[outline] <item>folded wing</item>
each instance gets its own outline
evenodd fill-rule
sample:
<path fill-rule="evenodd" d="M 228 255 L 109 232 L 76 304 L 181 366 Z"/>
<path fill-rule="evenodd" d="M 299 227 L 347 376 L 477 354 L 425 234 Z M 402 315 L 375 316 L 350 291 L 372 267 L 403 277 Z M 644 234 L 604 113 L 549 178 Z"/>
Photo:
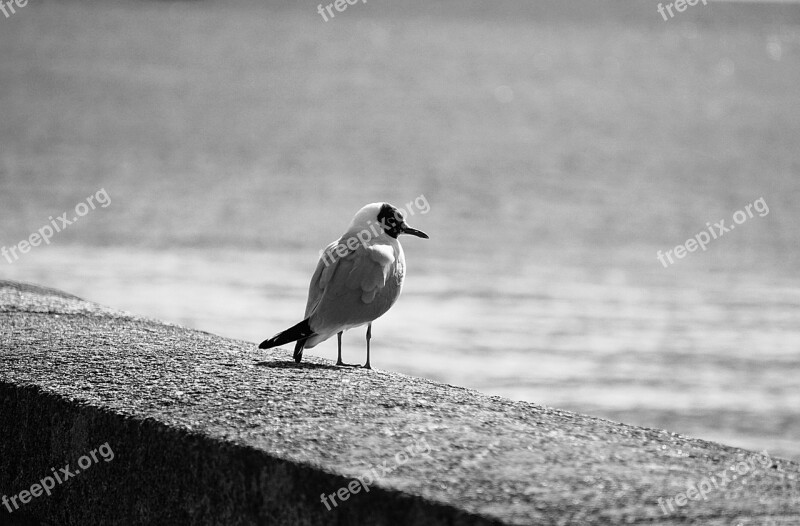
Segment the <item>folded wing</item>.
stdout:
<path fill-rule="evenodd" d="M 369 247 L 361 247 L 350 256 L 352 266 L 345 280 L 345 285 L 349 290 L 361 291 L 361 301 L 366 304 L 372 303 L 378 293 L 386 284 L 394 262 L 394 254 L 392 248 L 386 245 L 377 245 Z"/>
<path fill-rule="evenodd" d="M 397 257 L 392 246 L 380 244 L 369 246 L 359 245 L 342 256 L 334 253 L 339 242 L 334 242 L 326 248 L 311 281 L 305 317 L 311 319 L 311 325 L 322 341 L 328 337 L 328 332 L 342 330 L 371 321 L 383 314 L 394 302 L 399 294 L 400 280 L 397 275 L 398 270 Z"/>

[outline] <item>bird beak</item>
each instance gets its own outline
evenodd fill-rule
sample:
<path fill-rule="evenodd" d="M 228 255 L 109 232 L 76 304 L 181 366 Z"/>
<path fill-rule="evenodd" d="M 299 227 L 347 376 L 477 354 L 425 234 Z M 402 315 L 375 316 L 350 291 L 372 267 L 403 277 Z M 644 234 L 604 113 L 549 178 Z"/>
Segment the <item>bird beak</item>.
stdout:
<path fill-rule="evenodd" d="M 429 236 L 425 233 L 419 230 L 410 227 L 406 225 L 404 225 L 402 230 L 402 234 L 403 233 L 407 234 L 426 239 L 429 239 Z"/>

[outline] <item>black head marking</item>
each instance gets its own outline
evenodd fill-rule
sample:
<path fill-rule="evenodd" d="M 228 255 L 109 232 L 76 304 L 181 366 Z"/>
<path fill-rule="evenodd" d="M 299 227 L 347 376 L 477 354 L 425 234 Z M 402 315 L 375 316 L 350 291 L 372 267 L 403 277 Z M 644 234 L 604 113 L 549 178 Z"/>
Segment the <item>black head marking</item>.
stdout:
<path fill-rule="evenodd" d="M 383 203 L 377 217 L 377 221 L 380 223 L 387 235 L 393 238 L 397 238 L 399 234 L 401 234 L 405 225 L 403 216 L 401 212 L 391 205 L 387 203 Z"/>

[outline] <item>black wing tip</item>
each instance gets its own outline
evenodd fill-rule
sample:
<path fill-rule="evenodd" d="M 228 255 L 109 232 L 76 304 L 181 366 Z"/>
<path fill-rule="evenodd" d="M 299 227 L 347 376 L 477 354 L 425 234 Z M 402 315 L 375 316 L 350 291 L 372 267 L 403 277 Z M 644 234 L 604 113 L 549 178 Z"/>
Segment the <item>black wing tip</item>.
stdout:
<path fill-rule="evenodd" d="M 303 355 L 303 351 L 307 338 L 303 338 L 298 340 L 295 346 L 293 357 L 296 363 L 300 363 L 302 359 Z"/>
<path fill-rule="evenodd" d="M 267 349 L 286 344 L 291 342 L 300 340 L 304 341 L 313 334 L 309 324 L 309 320 L 306 319 L 301 322 L 283 331 L 264 341 L 259 345 L 259 349 Z"/>

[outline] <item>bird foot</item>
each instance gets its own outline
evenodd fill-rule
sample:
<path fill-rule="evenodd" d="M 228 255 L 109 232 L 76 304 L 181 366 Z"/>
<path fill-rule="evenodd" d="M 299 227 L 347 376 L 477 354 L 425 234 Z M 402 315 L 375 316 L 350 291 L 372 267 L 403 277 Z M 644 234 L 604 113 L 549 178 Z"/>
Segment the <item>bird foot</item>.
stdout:
<path fill-rule="evenodd" d="M 349 364 L 339 361 L 335 364 L 338 366 L 349 367 L 360 368 L 363 367 L 359 364 Z"/>

